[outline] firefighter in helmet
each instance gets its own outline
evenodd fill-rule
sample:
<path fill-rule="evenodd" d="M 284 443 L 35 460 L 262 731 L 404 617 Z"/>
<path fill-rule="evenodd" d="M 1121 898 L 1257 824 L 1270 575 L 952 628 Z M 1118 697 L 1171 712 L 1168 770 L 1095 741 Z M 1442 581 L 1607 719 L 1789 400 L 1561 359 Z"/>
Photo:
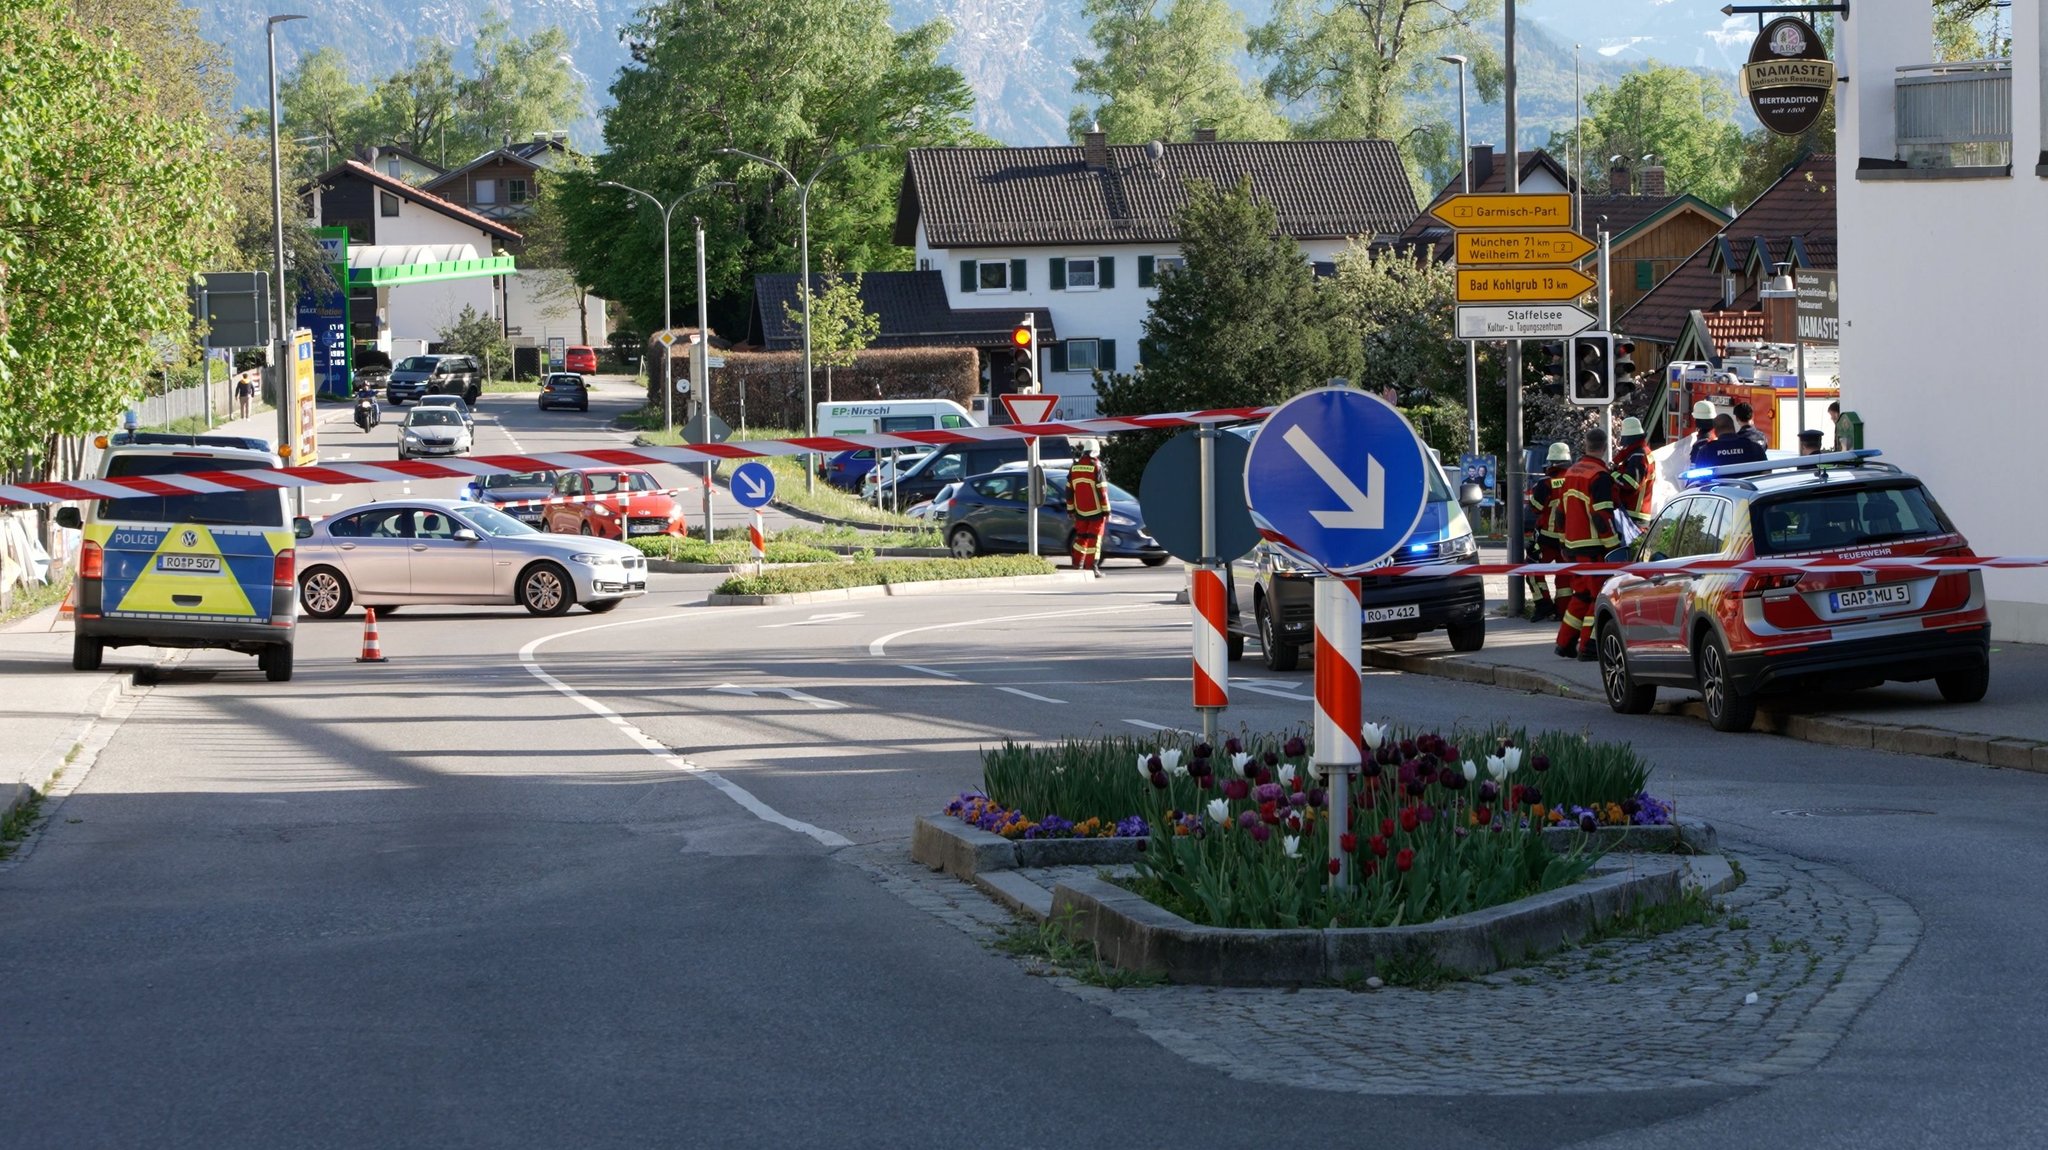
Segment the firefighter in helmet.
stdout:
<path fill-rule="evenodd" d="M 1652 504 L 1655 492 L 1656 465 L 1648 450 L 1643 426 L 1639 418 L 1631 416 L 1622 421 L 1620 432 L 1621 449 L 1612 465 L 1617 511 L 1627 516 L 1639 534 L 1652 518 Z"/>
<path fill-rule="evenodd" d="M 1571 460 L 1570 448 L 1560 440 L 1549 445 L 1544 471 L 1532 479 L 1525 496 L 1526 513 L 1523 525 L 1524 555 L 1530 561 L 1561 562 L 1561 552 L 1551 520 L 1564 473 Z M 1535 621 L 1558 617 L 1558 608 L 1543 577 L 1539 575 L 1525 578 L 1535 597 L 1531 618 Z M 1568 592 L 1564 577 L 1558 577 L 1560 599 Z"/>
<path fill-rule="evenodd" d="M 1556 514 L 1566 561 L 1597 562 L 1620 543 L 1613 523 L 1615 512 L 1615 482 L 1607 461 L 1608 434 L 1597 426 L 1585 432 L 1582 456 L 1565 471 Z M 1573 595 L 1564 608 L 1555 652 L 1560 656 L 1588 661 L 1598 658 L 1594 633 L 1595 597 L 1605 577 L 1597 573 L 1568 576 Z"/>
<path fill-rule="evenodd" d="M 1068 472 L 1068 510 L 1073 522 L 1072 565 L 1077 569 L 1094 571 L 1100 578 L 1100 555 L 1101 539 L 1110 509 L 1093 443 L 1083 440 L 1076 444 L 1076 458 Z"/>

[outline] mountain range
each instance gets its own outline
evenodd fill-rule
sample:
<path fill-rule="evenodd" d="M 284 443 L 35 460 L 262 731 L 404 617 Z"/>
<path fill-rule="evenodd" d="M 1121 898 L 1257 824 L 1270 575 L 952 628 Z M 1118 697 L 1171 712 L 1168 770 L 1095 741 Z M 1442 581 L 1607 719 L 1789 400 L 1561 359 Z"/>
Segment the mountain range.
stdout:
<path fill-rule="evenodd" d="M 1755 32 L 1751 17 L 1724 17 L 1710 0 L 1520 0 L 1519 11 L 1520 116 L 1524 146 L 1540 146 L 1550 129 L 1569 126 L 1572 118 L 1573 44 L 1580 44 L 1585 92 L 1651 60 L 1717 72 L 1737 69 Z M 1016 145 L 1065 140 L 1068 111 L 1075 105 L 1072 61 L 1089 50 L 1081 0 L 894 0 L 895 23 L 902 28 L 943 17 L 956 31 L 947 55 L 976 93 L 978 126 L 997 140 Z M 305 21 L 280 26 L 277 66 L 288 71 L 302 54 L 328 44 L 344 52 L 358 81 L 372 81 L 409 62 L 414 40 L 426 36 L 457 45 L 458 58 L 473 40 L 479 17 L 495 0 L 336 0 Z M 610 83 L 628 56 L 617 35 L 645 0 L 522 0 L 507 8 L 512 26 L 521 36 L 550 25 L 562 28 L 572 46 L 572 62 L 586 83 L 585 117 L 566 127 L 581 151 L 602 148 L 598 125 Z M 200 9 L 203 34 L 227 47 L 235 70 L 237 104 L 261 108 L 267 99 L 264 21 L 272 6 L 251 0 L 211 0 Z M 1472 108 L 1472 138 L 1480 142 L 1500 139 L 1502 114 L 1497 106 Z M 1455 75 L 1446 67 L 1444 86 L 1421 101 L 1434 114 L 1456 115 Z M 1268 18 L 1270 0 L 1232 0 L 1251 24 Z"/>

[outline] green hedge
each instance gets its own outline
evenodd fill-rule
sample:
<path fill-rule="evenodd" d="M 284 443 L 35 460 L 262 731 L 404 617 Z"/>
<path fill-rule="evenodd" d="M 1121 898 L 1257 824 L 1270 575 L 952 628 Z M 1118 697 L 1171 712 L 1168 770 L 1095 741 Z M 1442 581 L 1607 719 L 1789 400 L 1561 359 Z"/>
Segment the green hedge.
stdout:
<path fill-rule="evenodd" d="M 714 590 L 716 594 L 743 595 L 783 594 L 856 587 L 955 579 L 992 578 L 1052 574 L 1055 566 L 1045 558 L 1022 556 L 989 556 L 965 560 L 941 559 L 858 561 L 844 564 L 769 571 L 757 576 L 740 574 L 727 579 Z"/>
<path fill-rule="evenodd" d="M 644 537 L 630 540 L 631 545 L 650 558 L 697 564 L 732 565 L 755 562 L 752 544 L 736 531 L 729 531 L 726 538 L 714 544 L 708 543 L 700 537 Z M 812 546 L 770 539 L 765 547 L 766 561 L 770 563 L 838 563 L 842 557 L 833 552 Z"/>

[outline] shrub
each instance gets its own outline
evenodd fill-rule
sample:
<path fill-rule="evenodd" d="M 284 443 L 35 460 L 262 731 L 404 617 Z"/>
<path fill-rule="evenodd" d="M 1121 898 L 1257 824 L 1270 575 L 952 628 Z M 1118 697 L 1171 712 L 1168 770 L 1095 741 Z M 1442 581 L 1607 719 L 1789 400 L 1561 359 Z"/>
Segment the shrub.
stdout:
<path fill-rule="evenodd" d="M 956 579 L 971 579 L 1053 574 L 1052 562 L 1036 556 L 986 556 L 973 559 L 938 559 L 871 561 L 768 571 L 758 575 L 734 575 L 715 588 L 715 594 L 742 595 L 782 594 L 856 587 Z"/>
<path fill-rule="evenodd" d="M 696 536 L 686 537 L 660 536 L 631 539 L 630 544 L 651 558 L 687 563 L 730 565 L 753 563 L 755 558 L 751 543 L 740 537 L 724 539 L 714 544 Z M 774 539 L 766 544 L 766 562 L 777 564 L 837 563 L 841 559 L 836 553 L 800 543 Z"/>

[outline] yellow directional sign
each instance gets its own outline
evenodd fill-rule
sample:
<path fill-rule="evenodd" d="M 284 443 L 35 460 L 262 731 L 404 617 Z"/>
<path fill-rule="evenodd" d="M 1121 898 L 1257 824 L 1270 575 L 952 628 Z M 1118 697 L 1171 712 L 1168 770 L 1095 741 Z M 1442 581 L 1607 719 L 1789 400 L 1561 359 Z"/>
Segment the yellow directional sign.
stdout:
<path fill-rule="evenodd" d="M 1510 230 L 1540 228 L 1568 228 L 1571 223 L 1571 196 L 1567 193 L 1475 194 L 1461 193 L 1430 209 L 1430 214 L 1447 224 L 1462 230 Z"/>
<path fill-rule="evenodd" d="M 1558 303 L 1572 301 L 1594 288 L 1595 281 L 1574 268 L 1515 268 L 1511 269 L 1461 268 L 1457 271 L 1457 299 L 1459 303 L 1480 302 L 1537 302 Z"/>
<path fill-rule="evenodd" d="M 1553 265 L 1574 263 L 1598 249 L 1594 243 L 1572 231 L 1527 231 L 1505 232 L 1480 231 L 1459 233 L 1456 237 L 1456 261 L 1461 266 L 1508 265 Z"/>

